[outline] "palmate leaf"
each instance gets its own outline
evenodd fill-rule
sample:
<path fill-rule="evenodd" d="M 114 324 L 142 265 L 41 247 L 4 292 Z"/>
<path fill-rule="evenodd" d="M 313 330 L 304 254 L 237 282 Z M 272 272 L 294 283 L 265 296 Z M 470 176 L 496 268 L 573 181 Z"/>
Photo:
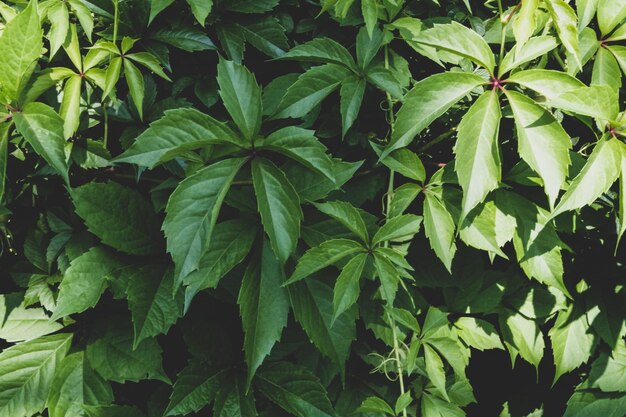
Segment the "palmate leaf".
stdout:
<path fill-rule="evenodd" d="M 260 259 L 253 259 L 248 266 L 244 275 L 238 299 L 244 332 L 244 350 L 248 368 L 247 385 L 249 386 L 257 370 L 276 342 L 280 339 L 283 329 L 287 324 L 289 309 L 289 299 L 286 291 L 282 286 L 284 279 L 283 267 L 274 254 L 268 242 L 264 241 L 262 247 Z"/>
<path fill-rule="evenodd" d="M 162 227 L 167 239 L 167 248 L 176 266 L 175 281 L 177 285 L 186 276 L 198 268 L 200 260 L 210 245 L 211 236 L 224 199 L 236 174 L 247 160 L 247 158 L 232 158 L 215 163 L 204 168 L 182 181 L 170 197 L 167 204 L 165 220 Z"/>
<path fill-rule="evenodd" d="M 50 336 L 45 336 L 16 345 L 0 353 L 0 412 L 4 415 L 14 417 L 29 417 L 36 413 L 43 411 L 47 396 L 54 378 L 55 373 L 70 347 L 72 334 L 58 334 Z"/>

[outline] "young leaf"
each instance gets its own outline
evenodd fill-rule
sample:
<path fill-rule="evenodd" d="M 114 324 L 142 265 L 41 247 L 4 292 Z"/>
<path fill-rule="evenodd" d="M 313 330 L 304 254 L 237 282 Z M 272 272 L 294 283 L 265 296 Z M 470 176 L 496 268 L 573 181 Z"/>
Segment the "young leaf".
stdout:
<path fill-rule="evenodd" d="M 608 35 L 626 16 L 626 0 L 599 0 L 597 12 L 597 18 L 599 27 L 602 35 Z"/>
<path fill-rule="evenodd" d="M 620 171 L 622 159 L 622 147 L 619 141 L 615 138 L 603 139 L 597 144 L 587 162 L 581 171 L 572 182 L 567 191 L 563 196 L 551 216 L 554 217 L 566 211 L 578 209 L 590 204 L 607 191 L 620 175 Z"/>
<path fill-rule="evenodd" d="M 513 31 L 515 37 L 516 43 L 515 49 L 519 49 L 522 48 L 535 31 L 537 25 L 536 18 L 536 14 L 539 4 L 539 0 L 529 0 L 521 2 L 521 6 L 512 23 Z M 500 70 L 502 74 L 506 71 Z M 509 54 L 513 53 L 512 50 Z"/>
<path fill-rule="evenodd" d="M 28 103 L 21 111 L 14 114 L 13 117 L 17 129 L 24 137 L 37 153 L 45 159 L 61 176 L 69 185 L 68 166 L 65 150 L 66 143 L 64 137 L 63 119 L 50 107 L 42 103 Z M 0 68 L 0 75 L 2 71 Z"/>
<path fill-rule="evenodd" d="M 102 247 L 95 247 L 72 261 L 65 273 L 59 289 L 57 305 L 52 317 L 53 320 L 65 317 L 71 314 L 82 312 L 96 305 L 107 285 L 107 279 L 122 266 L 119 260 Z"/>
<path fill-rule="evenodd" d="M 357 302 L 360 291 L 360 280 L 368 255 L 366 254 L 359 254 L 351 259 L 344 267 L 341 272 L 336 281 L 333 293 L 333 303 L 334 309 L 332 323 L 343 313 Z"/>
<path fill-rule="evenodd" d="M 518 42 L 504 57 L 498 71 L 499 77 L 516 68 L 541 56 L 545 55 L 558 46 L 557 42 L 555 38 L 551 36 L 538 36 L 529 39 L 522 45 Z M 524 2 L 522 6 L 523 7 L 528 2 Z"/>
<path fill-rule="evenodd" d="M 413 179 L 418 182 L 423 183 L 425 179 L 425 170 L 423 164 L 417 154 L 407 149 L 402 148 L 391 152 L 388 156 L 381 160 L 380 162 L 392 170 L 397 172 L 408 178 Z M 382 153 L 384 148 L 371 142 L 370 143 L 379 158 Z"/>
<path fill-rule="evenodd" d="M 274 254 L 268 242 L 264 240 L 261 258 L 253 259 L 246 269 L 237 301 L 239 305 L 244 333 L 244 349 L 246 361 L 248 368 L 247 385 L 249 386 L 258 368 L 274 346 L 280 339 L 283 329 L 287 324 L 289 309 L 289 301 L 286 290 L 282 286 L 284 279 L 283 267 Z"/>
<path fill-rule="evenodd" d="M 547 7 L 551 15 L 561 42 L 568 52 L 571 53 L 575 60 L 578 67 L 582 69 L 582 60 L 579 46 L 578 31 L 578 18 L 575 11 L 563 0 L 549 0 L 544 3 Z"/>
<path fill-rule="evenodd" d="M 483 78 L 473 74 L 447 72 L 440 74 L 433 75 L 419 82 L 406 96 L 402 107 L 398 112 L 390 142 L 380 158 L 382 160 L 393 151 L 406 146 L 410 144 L 414 137 L 420 133 L 436 119 L 441 116 L 452 106 L 477 87 L 486 82 Z"/>
<path fill-rule="evenodd" d="M 391 407 L 387 402 L 380 398 L 376 397 L 367 397 L 361 404 L 357 410 L 357 412 L 364 413 L 381 413 L 391 415 L 396 415 Z"/>
<path fill-rule="evenodd" d="M 342 137 L 344 137 L 356 120 L 360 110 L 365 90 L 366 83 L 364 79 L 352 76 L 344 80 L 341 87 L 340 92 L 341 99 L 340 106 L 342 118 Z"/>
<path fill-rule="evenodd" d="M 72 334 L 57 334 L 49 336 L 45 336 L 26 342 L 15 345 L 5 350 L 0 353 L 0 404 L 0 413 L 7 416 L 30 416 L 43 411 L 48 393 L 50 389 L 56 372 L 71 345 Z"/>
<path fill-rule="evenodd" d="M 454 150 L 456 157 L 455 169 L 461 186 L 463 190 L 462 217 L 466 216 L 471 210 L 484 200 L 491 191 L 497 188 L 501 178 L 501 167 L 498 137 L 501 114 L 498 94 L 495 90 L 483 94 L 463 117 L 458 128 L 458 139 Z"/>
<path fill-rule="evenodd" d="M 569 150 L 572 145 L 571 140 L 561 125 L 556 121 L 552 115 L 533 101 L 519 93 L 507 90 L 506 94 L 512 109 L 515 120 L 518 139 L 518 151 L 523 160 L 544 179 L 544 188 L 552 208 L 561 187 L 565 181 L 570 163 Z"/>
<path fill-rule="evenodd" d="M 258 208 L 264 228 L 269 237 L 272 248 L 280 261 L 284 263 L 294 251 L 300 234 L 300 223 L 303 215 L 300 206 L 299 196 L 283 172 L 270 161 L 264 158 L 255 158 L 252 162 L 252 174 L 255 193 L 257 197 Z"/>
<path fill-rule="evenodd" d="M 347 256 L 354 254 L 360 251 L 365 251 L 365 248 L 359 243 L 352 240 L 344 239 L 333 239 L 327 241 L 316 247 L 309 249 L 298 261 L 295 271 L 285 283 L 285 285 L 289 285 L 303 279 L 324 268 L 334 264 Z"/>
<path fill-rule="evenodd" d="M 365 243 L 369 243 L 369 238 L 367 228 L 360 212 L 349 203 L 340 201 L 330 201 L 330 202 L 314 204 L 317 209 L 327 215 L 341 223 Z"/>
<path fill-rule="evenodd" d="M 50 58 L 52 59 L 64 42 L 69 32 L 69 13 L 66 4 L 62 2 L 55 3 L 47 10 L 48 20 L 50 21 L 51 25 L 48 35 L 50 42 Z"/>
<path fill-rule="evenodd" d="M 186 276 L 198 268 L 200 260 L 210 245 L 212 232 L 221 208 L 222 203 L 236 174 L 247 160 L 247 158 L 232 158 L 215 163 L 198 171 L 181 182 L 169 198 L 166 209 L 166 216 L 162 228 L 167 238 L 167 250 L 171 254 L 176 267 L 175 279 L 176 285 Z"/>
<path fill-rule="evenodd" d="M 159 253 L 163 249 L 162 236 L 159 229 L 160 222 L 149 203 L 135 190 L 112 181 L 104 183 L 90 182 L 71 191 L 71 197 L 77 213 L 84 221 L 88 229 L 105 244 L 123 252 L 135 255 L 145 255 Z"/>
<path fill-rule="evenodd" d="M 455 225 L 452 217 L 445 207 L 442 201 L 434 193 L 426 193 L 424 204 L 424 226 L 426 235 L 429 240 L 431 247 L 448 270 L 451 271 L 452 261 L 456 252 L 455 235 Z"/>
<path fill-rule="evenodd" d="M 376 244 L 387 241 L 406 241 L 412 239 L 413 236 L 419 232 L 419 229 L 422 222 L 422 217 L 410 214 L 407 214 L 389 219 L 375 234 L 372 240 L 372 244 Z"/>
<path fill-rule="evenodd" d="M 261 90 L 254 76 L 248 69 L 243 66 L 227 60 L 221 59 L 218 65 L 218 70 L 217 81 L 219 85 L 219 93 L 227 110 L 235 123 L 244 136 L 248 141 L 252 141 L 254 136 L 259 132 L 261 124 L 262 110 Z"/>
<path fill-rule="evenodd" d="M 315 38 L 309 42 L 296 46 L 283 55 L 280 59 L 284 59 L 311 62 L 340 65 L 352 70 L 356 70 L 356 65 L 352 56 L 344 46 L 329 38 Z"/>
<path fill-rule="evenodd" d="M 179 373 L 171 395 L 169 403 L 163 417 L 183 415 L 198 411 L 203 407 L 213 401 L 227 374 L 227 371 L 222 369 L 214 369 L 207 365 L 196 361 L 190 363 Z"/>

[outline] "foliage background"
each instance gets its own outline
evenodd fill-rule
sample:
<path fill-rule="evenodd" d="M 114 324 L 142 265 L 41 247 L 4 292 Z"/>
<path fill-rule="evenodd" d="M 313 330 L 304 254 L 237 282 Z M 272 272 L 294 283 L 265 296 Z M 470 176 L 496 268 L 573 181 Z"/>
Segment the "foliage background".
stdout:
<path fill-rule="evenodd" d="M 624 246 L 617 244 L 626 227 L 626 149 L 622 116 L 622 72 L 626 70 L 626 0 L 542 0 L 469 2 L 465 0 L 113 0 L 0 1 L 0 226 L 2 249 L 0 261 L 0 415 L 12 416 L 172 416 L 176 415 L 329 417 L 334 416 L 626 416 L 626 374 Z"/>

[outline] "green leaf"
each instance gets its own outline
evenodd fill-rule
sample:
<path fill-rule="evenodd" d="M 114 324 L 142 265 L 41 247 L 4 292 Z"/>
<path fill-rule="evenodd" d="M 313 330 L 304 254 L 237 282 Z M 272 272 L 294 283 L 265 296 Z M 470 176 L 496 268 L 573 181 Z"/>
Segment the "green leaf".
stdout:
<path fill-rule="evenodd" d="M 156 16 L 168 7 L 175 1 L 173 0 L 150 0 L 150 14 L 148 24 L 149 24 L 153 21 Z"/>
<path fill-rule="evenodd" d="M 361 69 L 365 70 L 376 56 L 380 50 L 384 42 L 384 36 L 382 31 L 377 29 L 370 34 L 366 28 L 361 28 L 357 36 L 356 47 L 357 63 Z"/>
<path fill-rule="evenodd" d="M 619 225 L 618 237 L 616 245 L 616 250 L 623 236 L 626 231 L 626 145 L 620 144 L 622 153 L 620 174 L 619 189 L 619 207 L 618 211 Z"/>
<path fill-rule="evenodd" d="M 240 375 L 231 375 L 222 386 L 215 399 L 213 414 L 216 417 L 228 417 L 232 416 L 249 417 L 254 417 L 258 416 L 255 404 L 254 392 L 250 389 L 246 389 L 245 385 L 245 381 Z"/>
<path fill-rule="evenodd" d="M 57 369 L 70 347 L 72 338 L 72 334 L 59 334 L 50 336 L 45 336 L 26 342 L 15 345 L 5 350 L 0 353 L 0 412 L 4 415 L 14 417 L 29 417 L 36 413 L 42 412 Z"/>
<path fill-rule="evenodd" d="M 289 301 L 286 290 L 282 286 L 284 279 L 283 267 L 274 254 L 268 242 L 264 240 L 261 258 L 253 260 L 248 266 L 244 275 L 239 294 L 238 300 L 244 333 L 244 349 L 246 361 L 248 368 L 247 385 L 249 386 L 258 368 L 274 346 L 280 339 L 283 329 L 287 324 L 289 309 Z"/>
<path fill-rule="evenodd" d="M 137 66 L 132 63 L 131 60 L 125 59 L 123 60 L 124 72 L 129 89 L 129 92 L 133 102 L 138 112 L 140 119 L 143 120 L 144 83 L 143 75 Z"/>
<path fill-rule="evenodd" d="M 4 101 L 3 96 L 10 102 L 15 100 L 28 81 L 35 68 L 35 64 L 43 51 L 42 32 L 38 10 L 38 1 L 31 1 L 25 9 L 9 22 L 5 26 L 0 39 L 0 56 L 4 57 L 0 62 L 0 100 Z"/>
<path fill-rule="evenodd" d="M 28 103 L 20 112 L 14 113 L 13 117 L 17 129 L 24 137 L 33 148 L 37 154 L 41 156 L 59 173 L 66 183 L 69 183 L 68 170 L 68 165 L 65 150 L 66 143 L 64 137 L 63 119 L 50 107 L 42 103 Z"/>
<path fill-rule="evenodd" d="M 425 193 L 424 208 L 424 223 L 425 233 L 430 243 L 431 248 L 433 249 L 438 257 L 444 264 L 448 271 L 451 271 L 452 261 L 456 252 L 455 235 L 455 224 L 451 215 L 447 210 L 440 198 L 432 193 Z"/>
<path fill-rule="evenodd" d="M 193 361 L 190 363 L 179 373 L 171 395 L 170 400 L 164 415 L 165 417 L 183 415 L 198 411 L 206 405 L 213 401 L 224 380 L 226 375 L 226 371 L 214 369 L 203 363 Z"/>
<path fill-rule="evenodd" d="M 308 130 L 293 126 L 288 126 L 272 133 L 261 142 L 258 147 L 260 149 L 268 149 L 282 154 L 325 176 L 331 181 L 335 181 L 335 174 L 332 159 L 328 156 L 326 147 L 316 138 L 313 130 Z"/>
<path fill-rule="evenodd" d="M 107 286 L 107 281 L 122 265 L 110 252 L 101 247 L 95 247 L 74 259 L 66 271 L 61 282 L 56 308 L 52 316 L 53 320 L 84 311 L 95 306 Z"/>
<path fill-rule="evenodd" d="M 604 193 L 607 192 L 620 175 L 621 165 L 623 156 L 620 142 L 615 138 L 602 139 L 595 147 L 586 164 L 580 172 L 574 179 L 552 214 L 551 217 L 556 217 L 557 215 L 566 211 L 578 209 L 591 204 Z"/>
<path fill-rule="evenodd" d="M 374 264 L 376 272 L 380 281 L 380 290 L 382 299 L 385 300 L 388 307 L 393 305 L 400 280 L 398 269 L 395 266 L 386 256 L 385 252 L 377 250 L 374 254 Z"/>
<path fill-rule="evenodd" d="M 117 56 L 109 60 L 109 65 L 106 70 L 105 79 L 105 84 L 103 92 L 103 97 L 108 97 L 114 89 L 120 77 L 122 65 L 122 59 Z"/>
<path fill-rule="evenodd" d="M 549 334 L 554 355 L 554 361 L 556 368 L 554 379 L 554 383 L 564 374 L 573 370 L 588 361 L 592 353 L 595 344 L 594 340 L 594 336 L 590 331 L 589 321 L 587 315 L 583 312 L 571 307 L 566 311 L 564 310 L 559 312 L 554 326 L 550 329 Z"/>
<path fill-rule="evenodd" d="M 86 405 L 81 408 L 87 413 L 87 417 L 144 417 L 140 410 L 133 406 L 107 405 L 109 406 L 88 406 Z"/>
<path fill-rule="evenodd" d="M 277 58 L 285 54 L 285 50 L 289 49 L 289 45 L 285 33 L 285 29 L 277 19 L 271 16 L 266 16 L 262 18 L 256 18 L 252 21 L 243 25 L 238 25 L 246 40 L 256 48 L 270 57 Z"/>
<path fill-rule="evenodd" d="M 289 286 L 288 290 L 295 318 L 301 325 L 312 342 L 322 354 L 331 359 L 342 375 L 343 380 L 345 376 L 345 363 L 349 356 L 352 342 L 356 337 L 356 326 L 355 322 L 357 314 L 356 308 L 349 309 L 333 321 L 333 289 L 325 283 L 315 279 L 312 279 Z"/>
<path fill-rule="evenodd" d="M 187 0 L 187 2 L 190 6 L 193 14 L 196 19 L 200 24 L 200 25 L 204 26 L 207 17 L 211 11 L 213 4 L 213 0 Z"/>
<path fill-rule="evenodd" d="M 406 183 L 394 190 L 389 210 L 388 217 L 393 218 L 403 214 L 409 206 L 417 197 L 422 191 L 422 187 L 419 185 L 411 183 Z"/>
<path fill-rule="evenodd" d="M 218 65 L 218 71 L 217 80 L 219 87 L 219 93 L 224 105 L 235 123 L 244 136 L 248 141 L 252 141 L 254 136 L 259 132 L 261 124 L 262 108 L 261 90 L 254 76 L 248 69 L 243 66 L 227 60 L 221 59 Z"/>
<path fill-rule="evenodd" d="M 157 264 L 147 264 L 141 266 L 132 272 L 128 280 L 127 295 L 129 308 L 131 312 L 134 329 L 133 349 L 136 349 L 140 342 L 147 338 L 167 333 L 169 329 L 176 321 L 181 314 L 182 298 L 178 296 L 173 288 L 174 282 L 173 270 Z"/>
<path fill-rule="evenodd" d="M 103 243 L 116 249 L 134 255 L 145 255 L 159 253 L 163 249 L 162 236 L 159 230 L 160 222 L 149 203 L 136 190 L 123 186 L 116 182 L 111 181 L 104 183 L 91 182 L 72 190 L 71 195 L 76 212 L 84 221 L 89 231 L 101 239 Z"/>
<path fill-rule="evenodd" d="M 569 151 L 572 145 L 570 138 L 563 128 L 550 113 L 530 99 L 517 92 L 507 90 L 506 93 L 514 115 L 518 140 L 518 151 L 523 160 L 543 179 L 545 191 L 552 208 L 561 187 L 565 181 L 570 163 Z"/>
<path fill-rule="evenodd" d="M 338 88 L 343 80 L 350 75 L 350 71 L 341 66 L 334 64 L 327 64 L 311 68 L 300 76 L 297 81 L 288 88 L 286 93 L 279 104 L 274 113 L 273 118 L 288 118 L 286 117 L 299 118 L 305 116 L 315 107 L 319 104 L 331 93 Z"/>
<path fill-rule="evenodd" d="M 352 56 L 346 48 L 330 38 L 318 37 L 306 43 L 296 46 L 278 59 L 282 59 L 340 65 L 352 70 L 356 70 L 356 65 Z"/>
<path fill-rule="evenodd" d="M 223 277 L 233 268 L 245 259 L 251 248 L 257 232 L 255 225 L 238 219 L 226 221 L 216 224 L 209 248 L 200 259 L 198 270 L 192 272 L 184 278 L 184 282 L 187 287 L 185 297 L 185 311 L 189 306 L 192 298 L 200 291 L 207 288 L 215 288 L 219 281 Z"/>
<path fill-rule="evenodd" d="M 495 63 L 495 59 L 494 55 L 486 41 L 476 32 L 454 21 L 448 24 L 434 24 L 433 28 L 422 31 L 413 38 L 414 41 L 420 44 L 438 48 L 460 56 L 466 58 L 483 67 L 493 74 Z"/>
<path fill-rule="evenodd" d="M 446 389 L 446 377 L 442 360 L 438 353 L 428 344 L 424 344 L 425 369 L 428 377 L 440 394 L 448 401 L 448 397 Z"/>
<path fill-rule="evenodd" d="M 0 123 L 0 201 L 2 203 L 7 183 L 6 178 L 8 158 L 8 150 L 9 134 L 12 126 L 11 123 L 5 123 Z"/>
<path fill-rule="evenodd" d="M 200 260 L 210 245 L 212 232 L 220 212 L 222 203 L 235 176 L 248 158 L 232 158 L 215 163 L 198 171 L 181 182 L 169 198 L 166 209 L 166 216 L 162 228 L 167 238 L 167 248 L 176 266 L 175 279 L 176 285 L 184 278 L 199 267 Z"/>
<path fill-rule="evenodd" d="M 160 77 L 168 81 L 171 81 L 169 77 L 164 73 L 160 63 L 158 59 L 152 54 L 147 52 L 139 52 L 125 55 L 126 58 L 136 62 L 140 64 L 148 69 L 153 72 Z"/>
<path fill-rule="evenodd" d="M 150 338 L 143 341 L 133 350 L 133 330 L 124 320 L 112 320 L 108 318 L 107 323 L 96 328 L 95 337 L 90 340 L 86 348 L 87 358 L 95 371 L 107 380 L 119 383 L 123 383 L 127 381 L 137 382 L 146 379 L 154 379 L 170 383 L 162 368 L 162 350 L 155 338 Z"/>
<path fill-rule="evenodd" d="M 614 56 L 614 52 L 607 47 L 599 49 L 594 60 L 592 75 L 591 85 L 607 85 L 617 91 L 621 88 L 621 76 L 622 76 L 618 62 Z"/>
<path fill-rule="evenodd" d="M 293 415 L 300 417 L 334 417 L 335 413 L 328 398 L 327 394 L 317 377 L 305 368 L 284 362 L 278 362 L 264 368 L 259 372 L 257 382 L 259 391 L 273 402 Z"/>
<path fill-rule="evenodd" d="M 425 179 L 425 170 L 423 164 L 417 154 L 407 149 L 398 149 L 388 154 L 388 156 L 381 160 L 382 164 L 408 178 L 413 179 L 421 183 L 423 183 Z M 384 148 L 371 142 L 370 143 L 379 158 L 382 153 Z"/>
<path fill-rule="evenodd" d="M 526 88 L 534 90 L 550 100 L 554 99 L 567 92 L 583 87 L 585 86 L 581 81 L 565 73 L 560 71 L 537 69 L 530 69 L 517 72 L 509 77 L 507 82 L 512 83 L 516 83 Z"/>
<path fill-rule="evenodd" d="M 530 0 L 521 2 L 521 6 L 512 23 L 512 27 L 516 42 L 514 49 L 519 49 L 523 47 L 536 30 L 537 23 L 536 14 L 539 4 L 539 0 Z M 507 71 L 500 69 L 500 75 Z M 513 53 L 512 50 L 509 54 Z M 504 66 L 504 60 L 502 64 Z"/>
<path fill-rule="evenodd" d="M 413 400 L 411 396 L 411 393 L 412 392 L 408 391 L 399 396 L 394 407 L 396 415 L 400 415 L 403 411 L 407 409 L 412 402 Z"/>
<path fill-rule="evenodd" d="M 330 201 L 330 202 L 314 204 L 314 205 L 318 210 L 339 222 L 365 243 L 369 243 L 369 237 L 366 225 L 360 212 L 353 206 L 349 203 L 341 201 Z"/>
<path fill-rule="evenodd" d="M 289 285 L 305 278 L 320 270 L 336 263 L 347 256 L 354 254 L 360 251 L 365 251 L 365 248 L 359 243 L 352 240 L 344 239 L 332 239 L 322 243 L 321 245 L 310 249 L 299 259 L 294 272 L 284 285 Z"/>
<path fill-rule="evenodd" d="M 342 314 L 355 304 L 358 299 L 360 291 L 360 281 L 363 270 L 368 257 L 368 254 L 359 254 L 354 257 L 345 265 L 336 281 L 333 293 L 333 303 L 334 309 L 332 323 Z"/>
<path fill-rule="evenodd" d="M 359 113 L 364 96 L 366 83 L 364 79 L 352 76 L 344 80 L 341 85 L 340 94 L 341 97 L 340 106 L 342 118 L 342 139 L 354 123 Z"/>
<path fill-rule="evenodd" d="M 620 23 L 626 18 L 626 0 L 599 0 L 597 12 L 597 18 L 599 27 L 602 35 L 607 35 Z"/>
<path fill-rule="evenodd" d="M 423 399 L 421 408 L 424 417 L 465 417 L 466 413 L 457 405 L 440 398 L 437 396 L 425 393 Z"/>
<path fill-rule="evenodd" d="M 433 75 L 419 82 L 406 96 L 403 104 L 397 115 L 391 140 L 380 159 L 383 159 L 393 151 L 406 146 L 410 144 L 414 137 L 420 133 L 439 117 L 446 113 L 448 109 L 477 87 L 486 82 L 483 78 L 473 74 L 448 72 L 440 74 Z"/>
<path fill-rule="evenodd" d="M 596 13 L 597 8 L 600 0 L 576 0 L 575 3 L 579 21 L 578 23 L 579 31 L 588 26 L 592 20 Z"/>
<path fill-rule="evenodd" d="M 561 41 L 566 50 L 572 54 L 578 67 L 582 69 L 582 60 L 579 46 L 578 31 L 578 18 L 574 9 L 563 0 L 550 0 L 543 3 L 547 6 L 549 12 L 551 15 L 558 34 Z"/>
<path fill-rule="evenodd" d="M 294 251 L 300 234 L 300 223 L 303 216 L 301 211 L 299 197 L 295 190 L 282 171 L 268 159 L 262 158 L 255 158 L 252 162 L 252 174 L 255 193 L 257 197 L 258 208 L 265 231 L 269 237 L 271 245 L 280 262 L 284 263 Z"/>
<path fill-rule="evenodd" d="M 117 158 L 116 162 L 130 163 L 152 168 L 156 165 L 172 159 L 179 155 L 191 150 L 214 144 L 221 144 L 234 145 L 245 148 L 247 144 L 225 124 L 218 121 L 210 116 L 193 109 L 181 108 L 166 111 L 164 117 L 151 124 L 149 128 L 136 138 L 131 147 Z"/>
<path fill-rule="evenodd" d="M 357 412 L 364 413 L 382 413 L 391 415 L 395 415 L 394 411 L 388 403 L 382 399 L 377 397 L 367 397 L 361 404 L 357 410 Z"/>
<path fill-rule="evenodd" d="M 558 44 L 555 38 L 551 36 L 537 36 L 529 39 L 523 43 L 523 46 L 518 42 L 504 57 L 498 71 L 500 77 L 510 71 L 519 67 L 524 64 L 544 55 L 556 48 Z M 522 9 L 523 7 L 527 2 L 522 3 Z"/>
<path fill-rule="evenodd" d="M 80 351 L 65 357 L 54 377 L 47 400 L 49 417 L 81 417 L 85 415 L 82 406 L 106 405 L 113 402 L 113 393 L 109 384 L 94 372 L 85 357 L 84 352 Z"/>
<path fill-rule="evenodd" d="M 490 200 L 474 209 L 465 219 L 461 225 L 459 234 L 461 238 L 467 245 L 496 254 L 506 259 L 509 259 L 504 252 L 500 249 L 506 242 L 510 241 L 513 235 L 515 226 L 515 222 L 511 225 L 510 219 L 498 208 L 494 202 Z"/>
<path fill-rule="evenodd" d="M 418 233 L 423 219 L 422 217 L 410 214 L 403 215 L 388 219 L 386 223 L 378 229 L 372 240 L 373 245 L 388 241 L 404 242 L 412 239 L 414 235 Z"/>
<path fill-rule="evenodd" d="M 622 338 L 617 344 L 611 354 L 603 353 L 600 356 L 593 364 L 589 376 L 589 381 L 592 387 L 600 389 L 605 392 L 626 392 L 626 346 Z M 588 340 L 591 335 L 585 335 Z"/>
<path fill-rule="evenodd" d="M 549 105 L 567 111 L 577 114 L 597 118 L 604 121 L 608 121 L 615 120 L 619 111 L 617 93 L 614 89 L 606 85 L 595 85 L 588 87 L 583 87 L 563 93 L 554 99 L 550 100 Z"/>
<path fill-rule="evenodd" d="M 63 90 L 63 98 L 60 109 L 59 114 L 64 120 L 64 138 L 70 138 L 77 131 L 80 120 L 80 104 L 82 84 L 82 78 L 78 75 L 73 75 L 67 79 L 67 80 Z"/>
<path fill-rule="evenodd" d="M 404 91 L 403 86 L 397 76 L 397 74 L 381 65 L 375 65 L 368 68 L 365 76 L 368 82 L 383 91 L 390 94 L 394 98 L 400 101 L 404 99 Z"/>
<path fill-rule="evenodd" d="M 42 308 L 26 308 L 22 305 L 14 306 L 11 297 L 6 295 L 0 295 L 0 338 L 12 343 L 31 340 L 41 336 L 53 333 L 63 328 L 63 326 L 55 322 L 50 321 L 49 317 Z"/>
<path fill-rule="evenodd" d="M 370 38 L 373 37 L 374 30 L 376 26 L 378 19 L 378 5 L 376 0 L 361 0 L 361 7 L 363 18 L 365 22 L 367 32 Z"/>
<path fill-rule="evenodd" d="M 460 317 L 453 325 L 458 329 L 459 337 L 468 345 L 474 348 L 482 351 L 492 349 L 505 349 L 494 326 L 490 323 L 483 320 L 472 317 Z"/>
<path fill-rule="evenodd" d="M 190 26 L 177 26 L 174 28 L 161 27 L 152 34 L 151 38 L 158 41 L 175 47 L 182 50 L 190 52 L 210 50 L 215 50 L 216 46 L 206 34 L 205 31 L 199 30 Z"/>
<path fill-rule="evenodd" d="M 48 35 L 50 43 L 50 58 L 52 59 L 65 41 L 69 32 L 69 13 L 65 3 L 59 2 L 61 3 L 55 3 L 47 9 L 48 20 L 50 21 L 51 25 Z"/>
<path fill-rule="evenodd" d="M 500 327 L 502 330 L 505 343 L 509 349 L 519 352 L 520 356 L 538 369 L 540 361 L 542 359 L 545 347 L 544 337 L 536 321 L 528 318 L 519 313 L 507 310 L 506 315 L 500 315 Z"/>
<path fill-rule="evenodd" d="M 493 90 L 482 95 L 474 104 L 463 117 L 458 128 L 458 139 L 454 150 L 456 157 L 455 169 L 461 186 L 463 190 L 462 217 L 466 216 L 471 210 L 484 200 L 491 191 L 497 188 L 501 178 L 501 165 L 498 141 L 499 126 L 501 117 L 500 105 L 497 91 Z"/>

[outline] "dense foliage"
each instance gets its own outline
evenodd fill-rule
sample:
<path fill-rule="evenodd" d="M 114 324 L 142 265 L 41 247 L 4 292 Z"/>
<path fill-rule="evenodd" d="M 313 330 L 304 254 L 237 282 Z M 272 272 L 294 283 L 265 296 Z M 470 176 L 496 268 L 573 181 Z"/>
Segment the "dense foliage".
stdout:
<path fill-rule="evenodd" d="M 113 417 L 208 415 L 217 417 L 532 416 L 626 416 L 626 255 L 619 241 L 626 228 L 626 130 L 620 97 L 626 64 L 626 0 L 321 0 L 18 0 L 0 3 L 0 288 L 0 416 Z"/>

